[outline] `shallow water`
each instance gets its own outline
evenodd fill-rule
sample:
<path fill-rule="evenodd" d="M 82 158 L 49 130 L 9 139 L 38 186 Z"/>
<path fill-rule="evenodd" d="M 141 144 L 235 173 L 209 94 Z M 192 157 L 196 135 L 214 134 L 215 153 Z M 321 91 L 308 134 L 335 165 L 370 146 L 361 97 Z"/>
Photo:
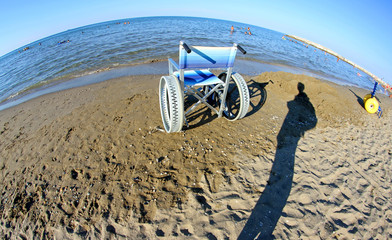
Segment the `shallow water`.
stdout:
<path fill-rule="evenodd" d="M 92 78 L 100 80 L 104 71 L 112 70 L 107 76 L 127 74 L 164 74 L 156 69 L 140 64 L 170 57 L 175 57 L 178 53 L 178 44 L 181 39 L 190 45 L 229 46 L 235 41 L 246 49 L 248 53 L 244 55 L 238 52 L 236 65 L 238 70 L 249 75 L 255 75 L 263 72 L 256 68 L 275 71 L 288 69 L 343 84 L 355 85 L 362 88 L 372 88 L 372 83 L 367 75 L 342 61 L 337 62 L 336 58 L 311 47 L 307 48 L 301 44 L 281 39 L 284 34 L 263 28 L 241 23 L 212 19 L 184 17 L 149 17 L 118 20 L 91 25 L 66 31 L 37 41 L 22 47 L 0 58 L 0 102 L 8 104 L 9 100 L 14 102 L 27 92 L 37 94 L 40 90 L 47 89 L 59 81 L 64 85 L 63 81 L 73 79 L 73 84 L 64 84 L 71 87 L 89 84 Z M 233 24 L 235 29 L 234 33 L 230 34 L 230 28 Z M 238 59 L 247 60 L 240 65 Z M 249 26 L 252 35 L 246 34 Z M 37 95 L 46 94 L 46 90 Z M 63 88 L 57 87 L 58 91 Z M 26 47 L 30 48 L 24 51 Z M 356 74 L 360 73 L 361 77 Z"/>

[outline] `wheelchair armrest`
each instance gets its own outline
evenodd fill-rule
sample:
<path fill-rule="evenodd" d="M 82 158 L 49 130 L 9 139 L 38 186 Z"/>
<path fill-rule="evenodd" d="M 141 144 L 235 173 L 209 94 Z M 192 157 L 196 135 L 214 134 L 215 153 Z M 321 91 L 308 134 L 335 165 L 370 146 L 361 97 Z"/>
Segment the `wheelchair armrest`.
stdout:
<path fill-rule="evenodd" d="M 248 53 L 239 45 L 237 45 L 237 48 L 244 54 Z"/>
<path fill-rule="evenodd" d="M 177 71 L 179 70 L 179 66 L 178 65 L 173 59 L 169 58 L 168 60 L 169 64 L 169 74 L 173 74 L 173 66 L 176 72 Z"/>

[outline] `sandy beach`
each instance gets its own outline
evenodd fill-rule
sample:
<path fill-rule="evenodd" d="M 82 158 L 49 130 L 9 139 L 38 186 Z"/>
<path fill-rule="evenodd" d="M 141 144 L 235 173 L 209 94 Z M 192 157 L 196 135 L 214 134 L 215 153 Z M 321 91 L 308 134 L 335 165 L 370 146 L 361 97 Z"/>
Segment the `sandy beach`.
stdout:
<path fill-rule="evenodd" d="M 124 77 L 42 96 L 0 112 L 0 188 L 1 192 L 0 221 L 0 238 L 6 239 L 255 239 L 392 239 L 392 184 L 391 174 L 392 168 L 392 101 L 386 96 L 378 94 L 384 113 L 381 118 L 367 113 L 362 105 L 362 98 L 369 91 L 352 87 L 336 85 L 307 76 L 281 72 L 266 72 L 256 77 L 244 76 L 250 90 L 251 106 L 245 118 L 232 122 L 217 117 L 205 108 L 201 108 L 188 118 L 190 126 L 180 133 L 168 134 L 163 130 L 158 101 L 158 85 L 161 75 L 148 75 Z"/>

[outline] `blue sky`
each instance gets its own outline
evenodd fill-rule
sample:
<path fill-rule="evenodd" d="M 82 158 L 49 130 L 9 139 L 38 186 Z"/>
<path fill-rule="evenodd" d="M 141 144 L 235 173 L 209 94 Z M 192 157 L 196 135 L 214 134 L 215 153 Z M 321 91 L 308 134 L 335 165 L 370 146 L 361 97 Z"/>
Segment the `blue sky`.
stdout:
<path fill-rule="evenodd" d="M 190 16 L 214 18 L 235 21 L 254 25 L 305 38 L 322 45 L 332 50 L 363 67 L 387 82 L 392 83 L 392 47 L 390 43 L 392 39 L 392 0 L 312 0 L 242 0 L 237 2 L 216 0 L 181 1 L 167 0 L 138 1 L 124 0 L 68 0 L 64 1 L 42 0 L 33 1 L 29 0 L 14 0 L 10 1 L 2 0 L 0 7 L 0 56 L 34 41 L 66 30 L 100 22 L 125 18 L 152 16 Z"/>

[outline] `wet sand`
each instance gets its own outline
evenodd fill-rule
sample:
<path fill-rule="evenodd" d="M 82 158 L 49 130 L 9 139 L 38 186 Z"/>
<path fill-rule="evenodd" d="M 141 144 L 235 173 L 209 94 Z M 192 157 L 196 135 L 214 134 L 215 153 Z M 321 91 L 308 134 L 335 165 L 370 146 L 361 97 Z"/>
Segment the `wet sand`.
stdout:
<path fill-rule="evenodd" d="M 381 119 L 364 111 L 361 98 L 369 91 L 323 82 L 311 77 L 283 72 L 267 72 L 255 77 L 246 77 L 251 96 L 251 105 L 246 118 L 233 122 L 217 117 L 203 107 L 188 118 L 191 126 L 180 133 L 168 134 L 163 131 L 158 102 L 158 82 L 161 75 L 145 75 L 120 78 L 42 96 L 0 112 L 1 187 L 0 234 L 2 238 L 99 239 L 103 238 L 120 239 L 134 238 L 249 239 L 335 239 L 387 239 L 392 237 L 391 184 L 391 115 L 392 103 L 386 96 L 379 95 L 384 114 Z"/>

